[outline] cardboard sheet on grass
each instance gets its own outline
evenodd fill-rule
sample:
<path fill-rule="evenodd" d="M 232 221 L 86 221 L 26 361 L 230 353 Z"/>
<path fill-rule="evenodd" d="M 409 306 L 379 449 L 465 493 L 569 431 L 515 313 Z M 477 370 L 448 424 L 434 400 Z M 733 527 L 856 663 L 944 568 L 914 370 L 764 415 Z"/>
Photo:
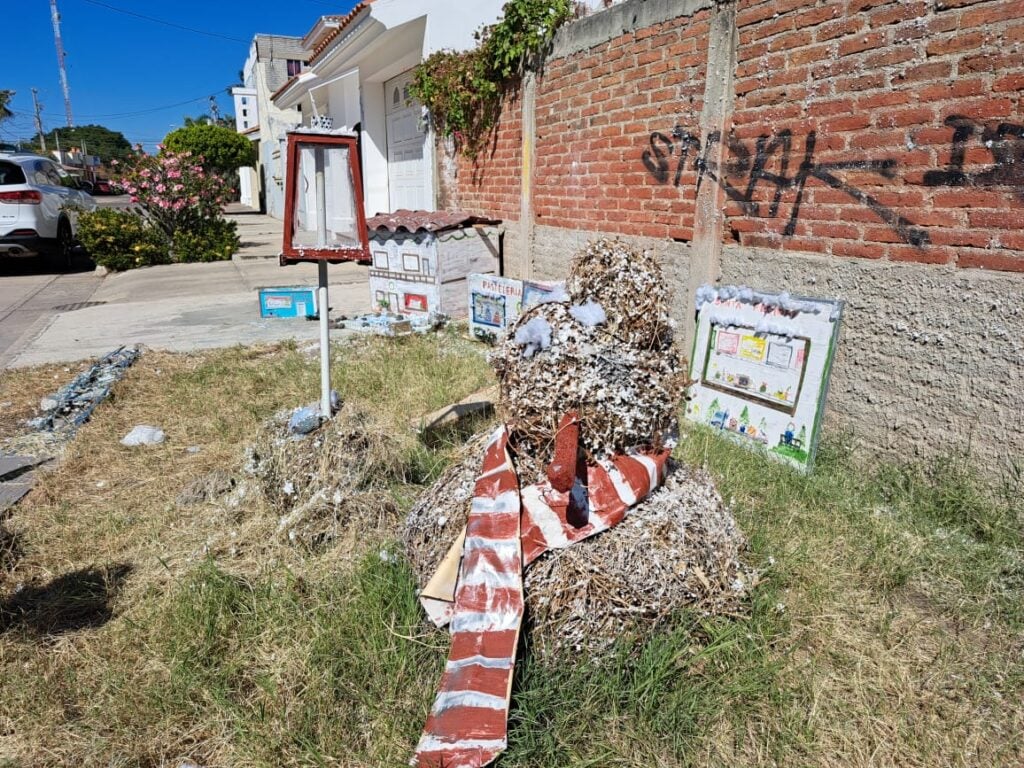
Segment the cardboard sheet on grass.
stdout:
<path fill-rule="evenodd" d="M 706 285 L 698 291 L 697 329 L 690 373 L 694 383 L 686 413 L 688 419 L 711 426 L 749 446 L 759 448 L 805 472 L 813 466 L 842 311 L 842 302 L 822 299 L 797 299 L 785 294 L 758 293 L 748 288 L 728 286 L 717 289 Z"/>

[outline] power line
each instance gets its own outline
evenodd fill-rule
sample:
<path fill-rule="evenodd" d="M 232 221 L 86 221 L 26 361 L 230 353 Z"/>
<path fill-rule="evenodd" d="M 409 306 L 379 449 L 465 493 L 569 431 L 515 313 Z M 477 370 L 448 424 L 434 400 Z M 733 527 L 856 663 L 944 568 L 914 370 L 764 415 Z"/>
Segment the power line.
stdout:
<path fill-rule="evenodd" d="M 84 117 L 92 119 L 98 118 L 127 117 L 153 113 L 182 106 L 209 99 L 215 94 L 207 94 L 195 98 L 161 106 L 128 112 L 99 114 L 79 114 L 79 117 Z"/>
<path fill-rule="evenodd" d="M 206 31 L 182 25 L 172 22 L 141 14 L 132 11 L 106 4 L 97 0 L 84 0 L 84 2 L 113 11 L 173 28 L 206 36 L 245 43 L 249 43 L 250 40 L 235 37 L 218 33 Z"/>

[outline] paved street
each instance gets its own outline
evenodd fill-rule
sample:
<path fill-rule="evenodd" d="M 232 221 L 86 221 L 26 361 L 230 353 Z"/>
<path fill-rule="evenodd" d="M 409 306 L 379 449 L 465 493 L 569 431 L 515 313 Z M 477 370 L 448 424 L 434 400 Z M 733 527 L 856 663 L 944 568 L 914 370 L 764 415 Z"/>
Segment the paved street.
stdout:
<path fill-rule="evenodd" d="M 229 215 L 237 221 L 243 248 L 231 261 L 202 264 L 179 264 L 153 267 L 99 277 L 91 272 L 62 275 L 46 272 L 28 262 L 0 266 L 0 367 L 11 367 L 78 360 L 103 354 L 122 344 L 141 343 L 155 348 L 182 351 L 194 349 L 293 339 L 313 341 L 318 338 L 318 324 L 304 320 L 260 319 L 257 291 L 260 287 L 316 284 L 316 266 L 308 263 L 281 268 L 276 258 L 281 238 L 281 222 L 236 207 Z M 353 264 L 329 266 L 331 307 L 333 316 L 369 311 L 367 268 Z M 119 202 L 114 198 L 101 198 L 102 203 Z"/>
<path fill-rule="evenodd" d="M 96 196 L 95 199 L 99 207 L 106 207 L 124 209 L 128 208 L 131 204 L 129 195 L 117 195 L 115 196 Z"/>
<path fill-rule="evenodd" d="M 50 271 L 43 265 L 36 264 L 34 260 L 0 260 L 0 368 L 6 367 L 24 344 L 31 340 L 33 330 L 68 307 L 89 301 L 103 281 L 92 272 L 61 274 Z"/>

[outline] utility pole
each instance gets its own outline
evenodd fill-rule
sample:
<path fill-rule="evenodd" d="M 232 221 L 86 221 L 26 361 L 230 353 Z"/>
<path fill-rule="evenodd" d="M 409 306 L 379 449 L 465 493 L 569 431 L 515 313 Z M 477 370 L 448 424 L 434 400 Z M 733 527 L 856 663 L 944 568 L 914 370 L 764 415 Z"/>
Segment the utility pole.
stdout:
<path fill-rule="evenodd" d="M 50 0 L 51 15 L 60 74 L 65 104 L 67 126 L 71 127 L 73 123 L 70 95 L 65 63 L 65 53 L 62 41 L 60 26 L 60 15 L 57 6 L 57 0 Z"/>
<path fill-rule="evenodd" d="M 38 101 L 37 95 L 38 93 L 37 89 L 33 87 L 31 89 L 33 100 L 35 116 L 35 123 L 39 138 L 42 152 L 45 153 L 47 150 L 44 130 L 41 118 L 41 112 L 42 108 Z"/>

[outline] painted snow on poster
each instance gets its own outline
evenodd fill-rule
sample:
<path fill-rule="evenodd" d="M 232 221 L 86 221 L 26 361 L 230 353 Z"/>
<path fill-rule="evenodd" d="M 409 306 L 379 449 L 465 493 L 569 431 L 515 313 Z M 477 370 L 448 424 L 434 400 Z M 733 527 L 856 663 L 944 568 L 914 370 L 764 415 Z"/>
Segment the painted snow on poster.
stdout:
<path fill-rule="evenodd" d="M 696 338 L 692 359 L 691 377 L 695 380 L 687 410 L 687 418 L 711 426 L 752 447 L 757 447 L 807 472 L 813 463 L 842 310 L 842 302 L 814 299 L 795 299 L 786 294 L 768 294 L 731 286 L 715 289 L 706 285 L 697 292 L 698 313 Z"/>

